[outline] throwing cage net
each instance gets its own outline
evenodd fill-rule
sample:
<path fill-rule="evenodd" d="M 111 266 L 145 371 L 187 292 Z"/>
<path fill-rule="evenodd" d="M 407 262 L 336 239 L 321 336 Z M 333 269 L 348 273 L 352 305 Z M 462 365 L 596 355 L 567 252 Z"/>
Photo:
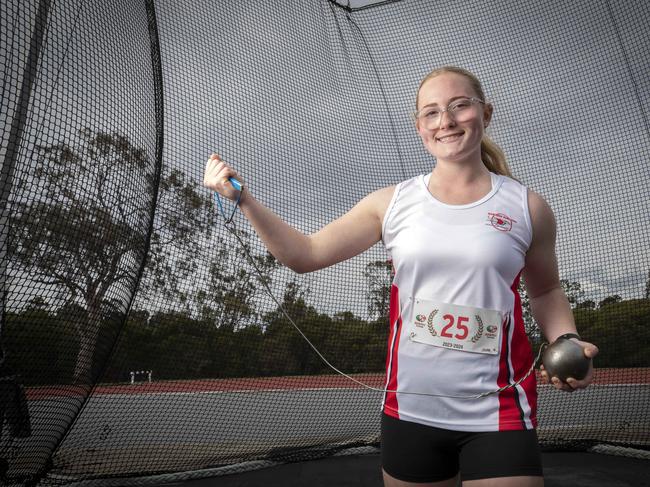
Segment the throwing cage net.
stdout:
<path fill-rule="evenodd" d="M 254 195 L 301 231 L 311 233 L 346 211 L 367 193 L 431 170 L 435 162 L 422 146 L 410 118 L 419 80 L 434 67 L 457 64 L 477 74 L 496 112 L 488 133 L 505 151 L 515 177 L 548 200 L 558 220 L 558 255 L 561 277 L 582 337 L 600 346 L 593 386 L 570 395 L 539 384 L 539 437 L 544 447 L 584 449 L 609 444 L 642 451 L 650 445 L 648 414 L 650 372 L 649 127 L 649 8 L 647 2 L 610 0 L 542 3 L 387 1 L 360 6 L 325 0 L 274 2 L 172 2 L 12 0 L 0 5 L 2 84 L 1 262 L 2 294 L 0 401 L 0 474 L 7 485 L 91 485 L 174 472 L 244 470 L 257 461 L 296 461 L 378 443 L 381 395 L 333 372 L 281 312 L 280 304 L 330 364 L 368 385 L 384 387 L 391 263 L 381 244 L 345 263 L 312 274 L 296 275 L 272 259 L 239 211 L 234 213 L 234 227 L 226 227 L 202 178 L 207 156 L 216 151 L 237 169 Z M 527 330 L 535 351 L 543 340 L 527 308 L 528 300 L 522 288 Z"/>

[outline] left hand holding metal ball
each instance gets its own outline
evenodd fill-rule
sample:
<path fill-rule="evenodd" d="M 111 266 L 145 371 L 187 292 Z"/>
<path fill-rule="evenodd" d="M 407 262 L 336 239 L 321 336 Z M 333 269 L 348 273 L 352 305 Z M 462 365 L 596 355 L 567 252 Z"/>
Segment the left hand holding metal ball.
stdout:
<path fill-rule="evenodd" d="M 541 365 L 541 376 L 546 383 L 551 383 L 559 390 L 571 392 L 578 389 L 587 387 L 593 381 L 593 365 L 591 359 L 598 354 L 598 348 L 593 344 L 576 339 L 568 339 L 560 338 L 545 350 L 543 360 L 548 366 Z M 580 348 L 585 357 L 579 356 Z"/>

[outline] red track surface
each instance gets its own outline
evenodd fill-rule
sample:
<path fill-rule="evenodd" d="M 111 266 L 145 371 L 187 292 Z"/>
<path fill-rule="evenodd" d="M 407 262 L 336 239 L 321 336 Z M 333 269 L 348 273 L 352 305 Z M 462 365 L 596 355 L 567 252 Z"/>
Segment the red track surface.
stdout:
<path fill-rule="evenodd" d="M 243 378 L 165 381 L 148 383 L 144 382 L 133 384 L 99 385 L 92 390 L 93 395 L 102 394 L 140 394 L 173 393 L 230 392 L 246 392 L 280 390 L 339 389 L 360 389 L 364 387 L 344 377 L 336 375 L 322 375 L 318 376 L 302 376 L 259 378 Z M 650 384 L 650 368 L 629 368 L 625 369 L 596 369 L 593 383 L 603 385 Z M 40 400 L 58 397 L 85 397 L 89 391 L 88 387 L 77 385 L 59 385 L 28 388 L 26 392 L 28 400 Z M 352 376 L 357 380 L 375 388 L 382 388 L 384 384 L 384 374 L 360 374 Z M 542 383 L 537 375 L 538 383 Z"/>

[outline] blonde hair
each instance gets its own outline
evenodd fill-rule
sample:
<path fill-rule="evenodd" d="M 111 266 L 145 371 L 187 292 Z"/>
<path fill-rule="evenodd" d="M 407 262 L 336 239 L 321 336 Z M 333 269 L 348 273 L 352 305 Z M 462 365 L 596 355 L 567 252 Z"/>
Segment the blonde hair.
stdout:
<path fill-rule="evenodd" d="M 502 175 L 513 177 L 504 153 L 501 148 L 484 133 L 481 142 L 481 158 L 483 163 L 489 171 Z M 480 82 L 476 76 L 467 70 L 454 66 L 443 66 L 432 71 L 421 81 L 416 94 L 416 111 L 418 108 L 418 100 L 420 91 L 423 85 L 429 80 L 443 73 L 454 73 L 464 76 L 468 81 L 480 100 L 485 101 L 485 96 Z"/>

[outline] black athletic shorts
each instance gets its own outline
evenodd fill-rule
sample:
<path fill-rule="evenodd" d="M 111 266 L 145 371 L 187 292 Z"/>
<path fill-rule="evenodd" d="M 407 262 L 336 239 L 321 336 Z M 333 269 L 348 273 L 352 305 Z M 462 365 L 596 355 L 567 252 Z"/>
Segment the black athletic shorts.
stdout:
<path fill-rule="evenodd" d="M 460 471 L 462 480 L 471 480 L 515 476 L 542 476 L 541 455 L 535 430 L 498 431 L 492 432 L 465 432 L 442 429 L 396 419 L 382 413 L 381 434 L 381 455 L 383 469 L 392 477 L 407 482 L 435 482 L 452 478 Z"/>

